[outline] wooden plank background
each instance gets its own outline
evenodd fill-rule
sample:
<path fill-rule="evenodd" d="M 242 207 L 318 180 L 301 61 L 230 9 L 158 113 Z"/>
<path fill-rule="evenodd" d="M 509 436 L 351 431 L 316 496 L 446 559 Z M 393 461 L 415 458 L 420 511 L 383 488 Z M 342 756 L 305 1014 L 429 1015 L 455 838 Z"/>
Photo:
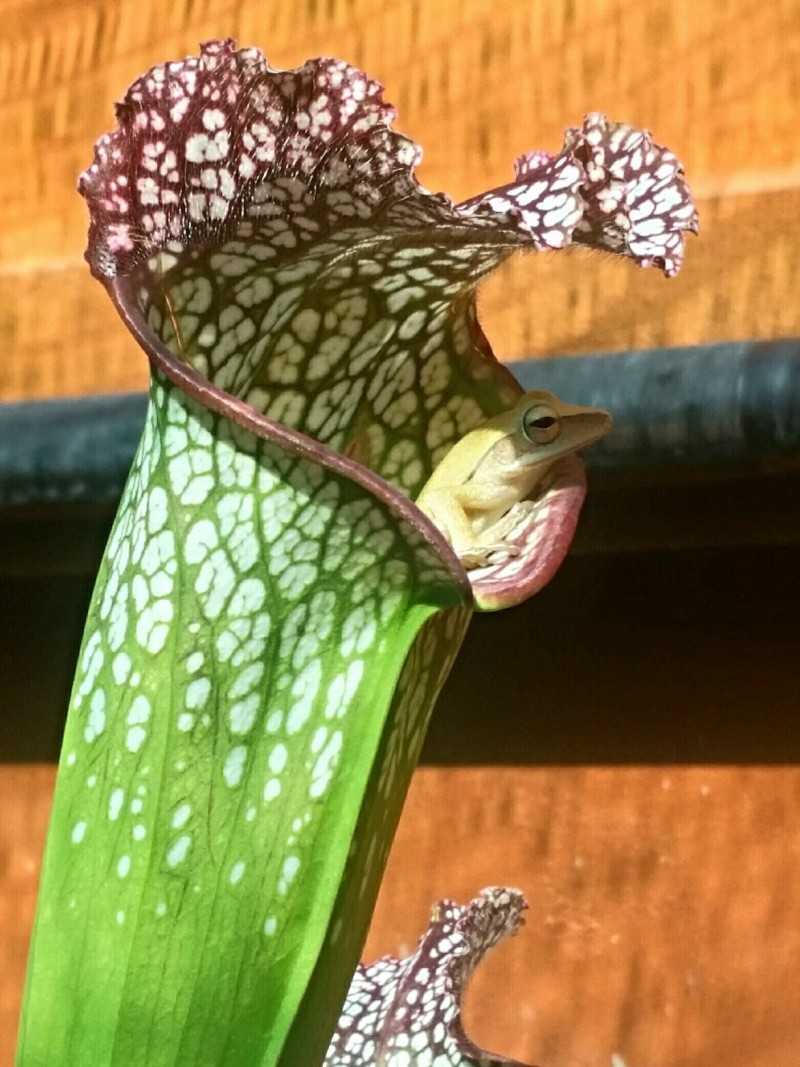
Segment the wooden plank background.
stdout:
<path fill-rule="evenodd" d="M 153 63 L 195 51 L 198 40 L 227 34 L 262 46 L 276 66 L 295 65 L 311 54 L 332 53 L 358 63 L 384 83 L 399 112 L 398 127 L 424 145 L 420 177 L 427 186 L 461 198 L 509 179 L 514 156 L 532 147 L 558 148 L 564 128 L 592 109 L 648 127 L 682 157 L 701 206 L 702 238 L 690 243 L 687 267 L 674 282 L 590 252 L 520 257 L 495 276 L 482 293 L 483 318 L 499 354 L 507 357 L 796 334 L 800 331 L 796 283 L 800 209 L 800 139 L 797 134 L 800 57 L 800 5 L 795 1 L 700 0 L 307 0 L 303 3 L 241 0 L 83 0 L 5 0 L 0 35 L 0 143 L 4 145 L 0 184 L 5 223 L 0 231 L 0 324 L 6 350 L 0 368 L 0 399 L 144 388 L 146 363 L 116 321 L 109 302 L 82 262 L 87 217 L 74 180 L 92 158 L 91 144 L 112 123 L 112 105 L 134 77 Z"/>
<path fill-rule="evenodd" d="M 380 896 L 364 958 L 410 951 L 427 923 L 431 901 L 447 896 L 466 901 L 484 884 L 522 885 L 531 904 L 523 931 L 488 957 L 473 979 L 464 1014 L 469 1034 L 492 1049 L 549 1067 L 607 1067 L 615 1051 L 628 1067 L 796 1067 L 800 1059 L 800 923 L 800 770 L 775 768 L 507 768 L 419 769 L 413 782 Z M 53 768 L 6 768 L 0 777 L 2 890 L 0 897 L 0 1063 L 11 1064 L 19 976 L 34 908 L 33 892 L 54 778 Z"/>
<path fill-rule="evenodd" d="M 398 126 L 426 149 L 420 180 L 459 199 L 509 178 L 513 157 L 532 147 L 558 148 L 563 130 L 591 109 L 646 126 L 681 156 L 701 205 L 701 238 L 690 242 L 686 270 L 674 282 L 586 252 L 522 258 L 504 269 L 482 291 L 483 320 L 499 354 L 509 357 L 800 333 L 797 278 L 800 241 L 800 7 L 795 0 L 504 0 L 275 0 L 4 0 L 0 28 L 0 197 L 5 212 L 0 233 L 0 400 L 144 388 L 147 367 L 81 261 L 87 218 L 73 186 L 97 136 L 110 127 L 113 100 L 150 64 L 195 50 L 200 39 L 230 34 L 264 48 L 275 66 L 294 65 L 310 55 L 332 53 L 360 64 L 384 83 L 399 112 Z M 795 768 L 426 768 L 415 778 L 366 949 L 368 957 L 412 945 L 436 896 L 470 897 L 485 883 L 521 885 L 531 900 L 527 929 L 479 972 L 468 1004 L 467 1025 L 489 1045 L 549 1067 L 598 1067 L 619 1052 L 629 1067 L 796 1067 L 800 1060 L 800 771 Z M 27 942 L 53 775 L 52 768 L 5 768 L 0 777 L 0 1064 L 10 1063 Z M 751 713 L 730 690 L 731 714 Z"/>

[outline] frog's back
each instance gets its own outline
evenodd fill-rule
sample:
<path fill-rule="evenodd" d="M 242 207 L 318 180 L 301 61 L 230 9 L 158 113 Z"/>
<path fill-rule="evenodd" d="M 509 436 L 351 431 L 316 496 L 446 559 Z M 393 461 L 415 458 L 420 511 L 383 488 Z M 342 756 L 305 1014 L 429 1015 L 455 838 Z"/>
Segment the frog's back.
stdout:
<path fill-rule="evenodd" d="M 424 502 L 424 497 L 428 492 L 451 486 L 465 484 L 492 447 L 508 434 L 508 427 L 491 424 L 496 420 L 491 420 L 470 432 L 453 446 L 437 466 L 417 498 L 417 503 Z"/>

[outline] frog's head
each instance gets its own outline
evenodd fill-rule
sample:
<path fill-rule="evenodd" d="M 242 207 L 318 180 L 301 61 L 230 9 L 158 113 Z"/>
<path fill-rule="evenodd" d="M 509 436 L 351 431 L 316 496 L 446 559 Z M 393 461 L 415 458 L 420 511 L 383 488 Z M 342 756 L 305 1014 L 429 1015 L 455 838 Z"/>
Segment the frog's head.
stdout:
<path fill-rule="evenodd" d="M 605 436 L 614 424 L 610 414 L 601 409 L 571 405 L 563 402 L 550 392 L 542 390 L 534 390 L 525 393 L 515 407 L 514 416 L 518 434 L 518 461 L 523 465 L 549 463 L 561 457 L 581 450 Z"/>

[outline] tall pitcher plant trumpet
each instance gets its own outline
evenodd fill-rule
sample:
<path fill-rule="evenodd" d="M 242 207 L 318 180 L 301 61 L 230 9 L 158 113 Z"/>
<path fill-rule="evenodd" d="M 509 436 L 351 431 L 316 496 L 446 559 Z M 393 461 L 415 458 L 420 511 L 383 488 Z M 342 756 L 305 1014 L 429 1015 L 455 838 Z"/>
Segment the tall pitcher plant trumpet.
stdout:
<path fill-rule="evenodd" d="M 481 1054 L 460 1028 L 460 986 L 484 950 L 518 925 L 523 902 L 515 891 L 488 890 L 466 908 L 442 901 L 415 958 L 358 970 L 346 1002 L 391 841 L 430 714 L 473 611 L 511 605 L 536 592 L 555 572 L 570 543 L 584 491 L 582 466 L 574 456 L 560 462 L 516 535 L 515 555 L 467 575 L 442 534 L 412 502 L 438 462 L 470 429 L 514 404 L 521 388 L 494 357 L 476 319 L 474 293 L 479 281 L 517 250 L 587 245 L 677 273 L 696 214 L 678 160 L 643 133 L 593 114 L 567 134 L 561 153 L 521 156 L 513 182 L 459 204 L 421 189 L 412 172 L 420 149 L 390 128 L 393 115 L 376 82 L 344 62 L 318 58 L 293 71 L 273 71 L 259 51 L 224 40 L 203 45 L 199 56 L 156 67 L 133 84 L 117 109 L 118 129 L 102 138 L 79 186 L 91 212 L 87 262 L 150 360 L 152 379 L 146 423 L 97 581 L 72 695 L 43 870 L 18 1054 L 19 1065 L 212 1065 L 306 1067 L 329 1065 L 477 1063 Z"/>

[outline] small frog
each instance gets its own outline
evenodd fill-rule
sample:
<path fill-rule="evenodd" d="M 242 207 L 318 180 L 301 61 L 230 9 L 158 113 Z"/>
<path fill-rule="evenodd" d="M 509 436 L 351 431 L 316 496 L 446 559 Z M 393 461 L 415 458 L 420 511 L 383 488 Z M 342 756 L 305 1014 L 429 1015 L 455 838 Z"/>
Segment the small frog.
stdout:
<path fill-rule="evenodd" d="M 513 408 L 490 419 L 455 444 L 435 469 L 417 498 L 417 505 L 443 533 L 467 570 L 498 563 L 517 554 L 517 549 L 506 540 L 526 511 L 536 506 L 530 497 L 538 494 L 554 462 L 591 444 L 608 433 L 612 425 L 612 417 L 603 410 L 564 404 L 548 391 L 536 390 L 524 393 Z"/>

